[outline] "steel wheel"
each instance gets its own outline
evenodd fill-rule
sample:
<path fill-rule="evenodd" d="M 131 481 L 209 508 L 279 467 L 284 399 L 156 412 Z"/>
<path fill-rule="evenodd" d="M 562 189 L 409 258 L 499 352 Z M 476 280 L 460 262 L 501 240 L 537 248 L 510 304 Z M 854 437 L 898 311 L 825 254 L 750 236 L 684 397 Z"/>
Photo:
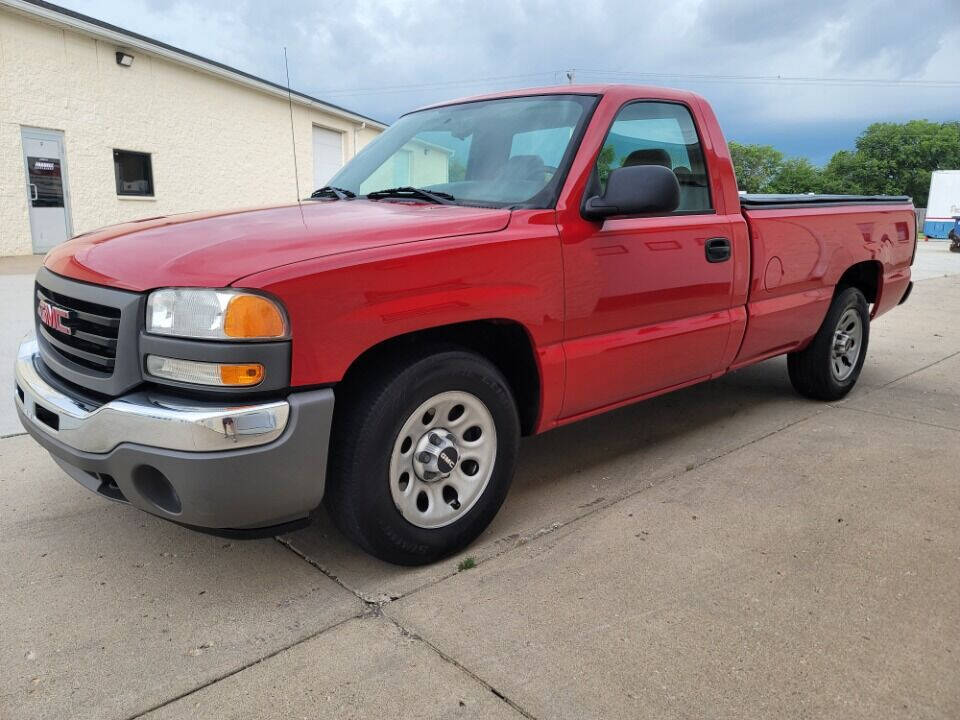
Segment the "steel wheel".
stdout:
<path fill-rule="evenodd" d="M 403 518 L 417 527 L 430 529 L 447 526 L 468 513 L 483 493 L 493 473 L 497 451 L 497 431 L 492 414 L 483 402 L 472 394 L 460 391 L 449 391 L 435 395 L 418 407 L 406 420 L 394 442 L 389 469 L 389 481 L 392 498 Z"/>
<path fill-rule="evenodd" d="M 851 375 L 855 368 L 861 352 L 863 335 L 863 328 L 860 315 L 855 308 L 849 308 L 842 314 L 834 333 L 831 356 L 831 371 L 835 379 L 840 382 L 844 381 Z"/>

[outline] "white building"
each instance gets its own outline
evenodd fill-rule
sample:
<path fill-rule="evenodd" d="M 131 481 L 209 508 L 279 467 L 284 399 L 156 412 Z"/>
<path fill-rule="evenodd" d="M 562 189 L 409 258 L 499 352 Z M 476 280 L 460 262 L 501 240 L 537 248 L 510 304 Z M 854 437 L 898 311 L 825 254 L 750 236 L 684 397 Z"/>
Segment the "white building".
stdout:
<path fill-rule="evenodd" d="M 284 87 L 177 48 L 47 3 L 30 0 L 0 0 L 0 256 L 43 252 L 72 235 L 126 220 L 190 211 L 293 202 L 297 199 L 290 108 Z M 384 124 L 296 91 L 292 92 L 293 124 L 301 197 L 325 183 L 342 164 L 384 129 Z"/>

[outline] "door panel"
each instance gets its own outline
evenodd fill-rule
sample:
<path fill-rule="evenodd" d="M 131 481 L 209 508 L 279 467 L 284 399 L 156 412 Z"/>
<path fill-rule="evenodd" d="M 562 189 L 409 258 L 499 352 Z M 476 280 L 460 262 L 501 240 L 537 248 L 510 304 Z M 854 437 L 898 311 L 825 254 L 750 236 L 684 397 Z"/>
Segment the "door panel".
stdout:
<path fill-rule="evenodd" d="M 564 243 L 564 262 L 567 285 L 567 317 L 566 328 L 567 380 L 563 416 L 568 417 L 699 378 L 707 377 L 720 369 L 731 322 L 730 307 L 734 277 L 734 261 L 708 262 L 706 255 L 706 240 L 718 237 L 733 238 L 731 225 L 720 215 L 610 219 L 592 235 L 577 242 Z"/>
<path fill-rule="evenodd" d="M 57 132 L 23 129 L 22 140 L 27 183 L 28 202 L 33 250 L 37 253 L 46 252 L 69 237 L 69 221 L 67 211 L 68 204 L 62 140 Z"/>
<path fill-rule="evenodd" d="M 568 375 L 561 418 L 568 418 L 710 376 L 727 362 L 726 350 L 734 321 L 731 312 L 736 268 L 745 261 L 744 233 L 726 216 L 715 211 L 702 144 L 689 107 L 683 103 L 637 100 L 622 105 L 612 120 L 584 191 L 584 197 L 604 194 L 607 179 L 620 168 L 642 165 L 659 165 L 672 171 L 679 191 L 679 206 L 658 216 L 616 217 L 600 222 L 587 222 L 578 214 L 561 223 L 566 287 L 565 348 Z"/>

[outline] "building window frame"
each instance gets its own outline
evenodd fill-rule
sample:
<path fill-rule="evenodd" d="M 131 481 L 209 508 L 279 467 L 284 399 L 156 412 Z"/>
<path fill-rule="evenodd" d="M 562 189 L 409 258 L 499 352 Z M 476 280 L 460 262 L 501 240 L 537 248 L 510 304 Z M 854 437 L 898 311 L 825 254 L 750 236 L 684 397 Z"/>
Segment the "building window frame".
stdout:
<path fill-rule="evenodd" d="M 116 193 L 119 198 L 155 198 L 155 188 L 152 170 L 152 153 L 114 148 L 113 152 Z M 141 168 L 142 177 L 131 179 L 124 178 L 122 171 L 122 161 L 138 161 L 142 163 Z M 145 182 L 145 185 L 139 188 L 124 187 L 125 183 L 129 184 L 135 182 Z"/>

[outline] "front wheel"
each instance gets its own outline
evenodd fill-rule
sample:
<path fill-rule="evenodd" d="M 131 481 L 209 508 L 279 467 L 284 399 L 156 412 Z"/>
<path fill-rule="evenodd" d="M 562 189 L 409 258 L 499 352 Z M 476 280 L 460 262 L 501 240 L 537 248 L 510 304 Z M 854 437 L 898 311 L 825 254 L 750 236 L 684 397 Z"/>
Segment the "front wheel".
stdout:
<path fill-rule="evenodd" d="M 812 341 L 804 350 L 788 354 L 788 366 L 789 376 L 794 387 L 800 394 L 815 399 L 829 401 L 840 399 L 850 392 L 859 377 L 866 355 L 869 337 L 869 308 L 865 297 L 859 289 L 850 287 L 837 293 L 820 328 Z"/>
<path fill-rule="evenodd" d="M 462 549 L 487 527 L 502 503 L 511 483 L 519 442 L 519 418 L 509 385 L 497 368 L 480 356 L 459 350 L 446 350 L 410 359 L 387 372 L 369 376 L 343 401 L 349 403 L 335 423 L 331 462 L 331 474 L 326 501 L 335 522 L 347 536 L 376 557 L 397 564 L 416 565 L 429 563 Z"/>

